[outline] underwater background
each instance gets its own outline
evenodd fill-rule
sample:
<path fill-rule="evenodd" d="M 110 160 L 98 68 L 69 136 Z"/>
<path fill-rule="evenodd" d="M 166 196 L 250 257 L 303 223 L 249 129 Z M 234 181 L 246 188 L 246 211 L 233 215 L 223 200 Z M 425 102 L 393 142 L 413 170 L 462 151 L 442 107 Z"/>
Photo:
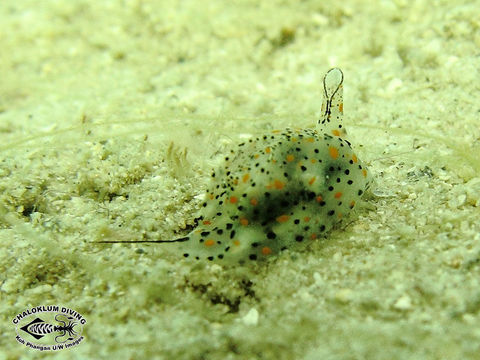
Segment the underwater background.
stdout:
<path fill-rule="evenodd" d="M 77 359 L 94 358 L 143 359 L 478 359 L 480 351 L 480 84 L 480 24 L 477 1 L 285 1 L 170 1 L 2 0 L 0 8 L 0 359 Z M 350 142 L 376 179 L 370 196 L 341 226 L 304 248 L 289 249 L 266 262 L 226 267 L 216 264 L 185 261 L 173 244 L 97 244 L 101 241 L 171 239 L 191 232 L 213 169 L 236 143 L 273 129 L 314 127 L 320 114 L 323 75 L 334 66 L 344 72 L 344 118 Z M 12 318 L 26 309 L 44 304 L 72 308 L 86 318 L 81 345 L 49 354 L 18 344 Z"/>

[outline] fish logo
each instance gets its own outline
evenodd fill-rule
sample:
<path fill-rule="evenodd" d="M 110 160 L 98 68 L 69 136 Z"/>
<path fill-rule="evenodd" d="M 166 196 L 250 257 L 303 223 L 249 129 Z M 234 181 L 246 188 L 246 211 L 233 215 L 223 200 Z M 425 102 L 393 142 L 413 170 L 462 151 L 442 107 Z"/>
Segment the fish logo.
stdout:
<path fill-rule="evenodd" d="M 78 345 L 84 340 L 84 336 L 82 336 L 83 328 L 87 321 L 84 316 L 72 309 L 55 305 L 49 305 L 47 306 L 38 306 L 27 309 L 17 315 L 12 319 L 12 323 L 16 326 L 16 341 L 27 347 L 42 351 L 56 351 L 70 348 Z"/>
<path fill-rule="evenodd" d="M 58 314 L 54 317 L 56 321 L 62 325 L 54 325 L 46 322 L 38 317 L 33 320 L 29 323 L 20 328 L 22 330 L 33 337 L 38 340 L 45 336 L 45 335 L 57 332 L 60 334 L 55 337 L 55 342 L 59 343 L 63 343 L 75 339 L 79 332 L 74 329 L 79 326 L 79 322 L 74 319 L 76 318 L 62 314 Z"/>

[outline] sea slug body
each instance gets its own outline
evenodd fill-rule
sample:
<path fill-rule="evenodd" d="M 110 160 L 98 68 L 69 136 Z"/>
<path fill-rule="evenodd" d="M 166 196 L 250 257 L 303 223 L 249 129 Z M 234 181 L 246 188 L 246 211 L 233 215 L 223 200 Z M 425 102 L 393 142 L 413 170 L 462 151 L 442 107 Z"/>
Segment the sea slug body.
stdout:
<path fill-rule="evenodd" d="M 318 122 L 318 129 L 301 129 L 289 128 L 266 133 L 239 144 L 225 156 L 223 165 L 211 174 L 211 182 L 199 213 L 197 228 L 183 238 L 172 240 L 145 241 L 150 242 L 175 242 L 178 250 L 185 258 L 230 263 L 262 260 L 285 249 L 307 243 L 326 236 L 333 226 L 347 216 L 357 204 L 371 182 L 370 174 L 352 150 L 351 143 L 345 139 L 346 132 L 342 124 L 343 112 L 343 74 L 340 69 L 335 68 L 328 71 L 324 78 L 324 100 L 322 106 L 322 117 Z"/>

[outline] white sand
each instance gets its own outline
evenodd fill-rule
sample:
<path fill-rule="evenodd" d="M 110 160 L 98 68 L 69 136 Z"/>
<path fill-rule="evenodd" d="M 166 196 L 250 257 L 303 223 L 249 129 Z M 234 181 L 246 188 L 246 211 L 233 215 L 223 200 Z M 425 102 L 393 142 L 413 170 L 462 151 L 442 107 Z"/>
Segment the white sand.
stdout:
<path fill-rule="evenodd" d="M 478 359 L 480 355 L 480 52 L 479 1 L 263 1 L 138 1 L 4 0 L 0 4 L 0 359 L 38 358 L 209 359 Z M 342 67 L 345 74 L 345 115 L 350 138 L 361 158 L 368 163 L 377 180 L 376 196 L 349 220 L 348 225 L 304 250 L 288 250 L 268 263 L 227 269 L 211 264 L 189 264 L 162 245 L 91 245 L 97 240 L 171 238 L 189 231 L 210 171 L 225 150 L 242 136 L 288 125 L 311 126 L 319 114 L 322 75 L 332 66 Z M 49 354 L 27 349 L 16 342 L 12 317 L 30 306 L 56 303 L 76 310 L 86 317 L 85 339 L 77 348 Z M 186 161 L 180 154 L 187 148 Z"/>

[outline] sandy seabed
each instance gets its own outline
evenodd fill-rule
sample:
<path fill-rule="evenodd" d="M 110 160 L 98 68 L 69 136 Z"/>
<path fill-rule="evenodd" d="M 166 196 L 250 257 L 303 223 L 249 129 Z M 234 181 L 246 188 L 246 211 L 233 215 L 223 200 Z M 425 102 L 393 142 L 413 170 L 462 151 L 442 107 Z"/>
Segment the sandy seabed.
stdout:
<path fill-rule="evenodd" d="M 140 1 L 2 0 L 0 10 L 0 359 L 56 358 L 71 359 L 480 359 L 480 26 L 479 1 L 285 1 Z M 345 73 L 345 123 L 356 151 L 377 179 L 373 194 L 342 226 L 304 248 L 290 249 L 266 262 L 229 267 L 184 261 L 173 245 L 98 245 L 95 241 L 116 240 L 168 239 L 189 233 L 211 172 L 230 146 L 250 135 L 288 126 L 312 127 L 319 116 L 323 73 L 335 65 Z M 84 340 L 76 347 L 48 354 L 18 344 L 12 319 L 27 308 L 53 304 L 74 309 L 85 317 Z"/>

